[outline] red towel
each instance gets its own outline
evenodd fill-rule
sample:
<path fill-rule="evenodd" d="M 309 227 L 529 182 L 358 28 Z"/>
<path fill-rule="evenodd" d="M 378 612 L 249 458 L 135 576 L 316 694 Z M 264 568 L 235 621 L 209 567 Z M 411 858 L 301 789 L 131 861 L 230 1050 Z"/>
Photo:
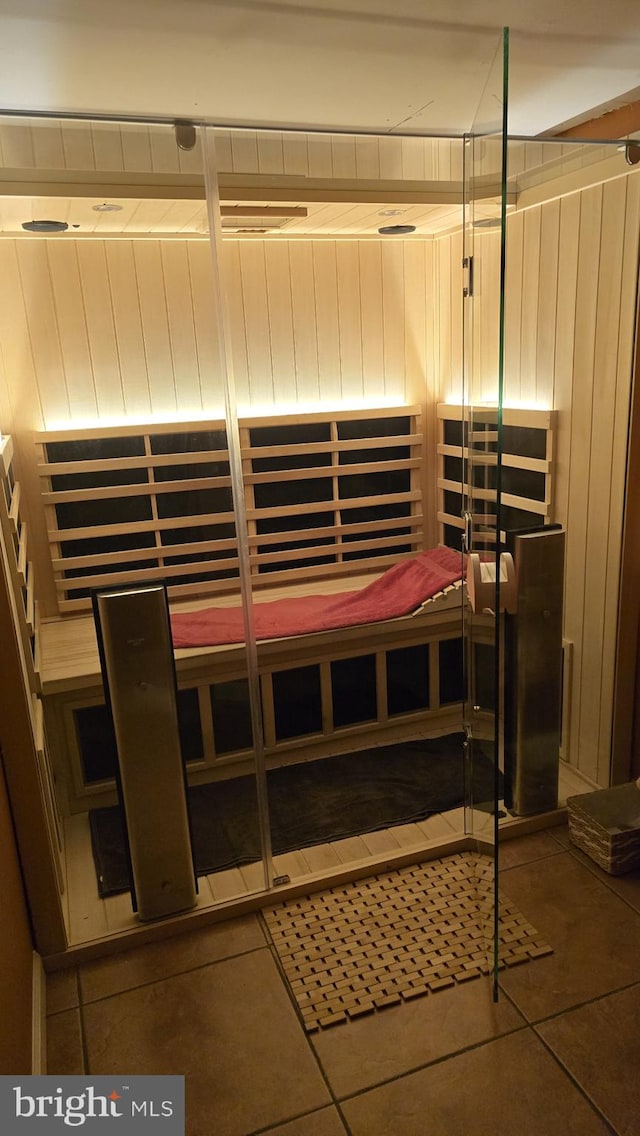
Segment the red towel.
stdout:
<path fill-rule="evenodd" d="M 285 637 L 393 619 L 413 612 L 426 600 L 461 577 L 462 573 L 461 554 L 445 547 L 438 547 L 396 564 L 380 577 L 360 590 L 329 595 L 315 595 L 257 603 L 253 605 L 256 638 L 260 640 Z M 245 637 L 241 607 L 212 607 L 196 611 L 171 614 L 171 624 L 174 647 L 193 647 L 244 642 Z"/>

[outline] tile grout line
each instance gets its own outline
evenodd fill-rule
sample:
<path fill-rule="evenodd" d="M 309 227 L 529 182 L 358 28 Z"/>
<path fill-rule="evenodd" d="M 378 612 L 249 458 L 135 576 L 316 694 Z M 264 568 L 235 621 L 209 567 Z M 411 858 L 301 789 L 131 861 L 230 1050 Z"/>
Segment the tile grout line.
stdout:
<path fill-rule="evenodd" d="M 400 1073 L 347 1094 L 339 1100 L 343 1103 L 356 1099 L 370 1092 L 389 1085 L 420 1072 L 436 1067 L 456 1058 L 516 1034 L 533 1029 L 527 1022 L 522 1023 L 502 1033 L 488 1037 L 441 1056 L 412 1067 Z"/>
<path fill-rule="evenodd" d="M 624 1134 L 619 1132 L 608 1119 L 604 1113 L 591 1097 L 581 1083 L 572 1073 L 538 1031 L 536 1026 L 531 1025 L 531 1029 L 537 1038 L 552 1058 L 563 1074 L 577 1090 L 593 1111 L 602 1121 L 612 1136 L 624 1136 Z"/>
<path fill-rule="evenodd" d="M 608 883 L 610 878 L 615 879 L 624 878 L 621 876 L 615 876 L 602 879 L 598 873 L 603 870 L 587 857 L 585 853 L 581 854 L 587 858 L 583 859 L 577 854 L 579 849 L 570 846 L 563 849 L 569 853 L 574 861 L 586 869 L 594 879 L 620 900 L 633 911 L 640 916 L 640 909 Z"/>
<path fill-rule="evenodd" d="M 91 1005 L 150 986 L 179 977 L 185 974 L 190 974 L 202 969 L 222 963 L 267 949 L 269 944 L 265 942 L 264 944 L 215 959 L 211 959 L 163 976 L 139 982 L 134 985 L 112 991 L 96 998 L 82 999 L 80 1004 L 86 1006 Z"/>
<path fill-rule="evenodd" d="M 640 980 L 635 980 L 594 996 L 547 1015 L 541 1018 L 537 1018 L 533 1021 L 526 1020 L 528 1025 L 535 1029 L 540 1026 L 593 1004 L 640 986 Z M 501 992 L 508 997 L 518 1012 L 524 1017 L 524 1013 L 518 1006 L 511 995 L 501 988 Z"/>
<path fill-rule="evenodd" d="M 329 1093 L 331 1100 L 339 1115 L 347 1136 L 351 1136 L 351 1129 L 343 1114 L 340 1102 L 332 1087 L 313 1044 L 311 1035 L 307 1032 L 299 1006 L 289 983 L 281 960 L 272 938 L 270 930 L 262 911 L 258 915 L 263 932 L 266 936 L 269 949 L 288 999 L 292 1007 L 313 1060 Z"/>

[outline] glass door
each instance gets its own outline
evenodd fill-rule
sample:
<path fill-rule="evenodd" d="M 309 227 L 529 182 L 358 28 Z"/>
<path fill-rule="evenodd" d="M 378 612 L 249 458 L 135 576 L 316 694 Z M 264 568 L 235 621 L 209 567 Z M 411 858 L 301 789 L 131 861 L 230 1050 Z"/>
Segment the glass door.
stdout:
<path fill-rule="evenodd" d="M 465 648 L 465 686 L 464 715 L 466 786 L 466 830 L 477 840 L 477 884 L 484 926 L 489 968 L 493 977 L 494 998 L 497 994 L 498 938 L 498 821 L 501 792 L 500 760 L 501 756 L 501 586 L 500 531 L 501 461 L 506 193 L 506 133 L 508 62 L 508 30 L 504 29 L 471 130 L 464 142 L 464 282 L 462 427 L 463 433 L 463 548 L 467 556 L 467 601 L 463 603 L 463 632 Z"/>

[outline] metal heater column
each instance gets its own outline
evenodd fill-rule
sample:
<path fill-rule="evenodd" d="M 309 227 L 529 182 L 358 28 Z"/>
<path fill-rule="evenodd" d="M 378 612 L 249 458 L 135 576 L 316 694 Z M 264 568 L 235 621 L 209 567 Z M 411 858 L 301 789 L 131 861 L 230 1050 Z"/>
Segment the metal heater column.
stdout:
<path fill-rule="evenodd" d="M 562 628 L 565 532 L 558 526 L 548 526 L 537 530 L 508 533 L 507 547 L 513 556 L 517 580 L 517 614 L 505 616 L 504 723 L 505 805 L 517 815 L 530 815 L 557 808 L 559 760 L 562 718 Z"/>
<path fill-rule="evenodd" d="M 175 672 L 166 592 L 162 584 L 123 591 L 101 592 L 94 597 L 94 610 L 99 639 L 105 691 L 112 712 L 118 755 L 121 802 L 124 809 L 134 887 L 134 905 L 142 922 L 167 916 L 192 908 L 196 902 L 196 888 L 178 723 Z"/>

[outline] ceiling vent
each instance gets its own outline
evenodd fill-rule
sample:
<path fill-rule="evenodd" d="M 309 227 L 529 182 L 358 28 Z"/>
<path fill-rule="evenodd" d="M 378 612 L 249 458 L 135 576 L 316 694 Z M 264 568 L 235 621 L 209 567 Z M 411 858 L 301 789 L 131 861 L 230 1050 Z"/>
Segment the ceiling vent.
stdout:
<path fill-rule="evenodd" d="M 270 231 L 278 231 L 284 229 L 291 221 L 307 217 L 308 211 L 305 207 L 293 206 L 265 206 L 221 206 L 221 222 L 223 231 L 227 232 L 263 234 Z"/>

